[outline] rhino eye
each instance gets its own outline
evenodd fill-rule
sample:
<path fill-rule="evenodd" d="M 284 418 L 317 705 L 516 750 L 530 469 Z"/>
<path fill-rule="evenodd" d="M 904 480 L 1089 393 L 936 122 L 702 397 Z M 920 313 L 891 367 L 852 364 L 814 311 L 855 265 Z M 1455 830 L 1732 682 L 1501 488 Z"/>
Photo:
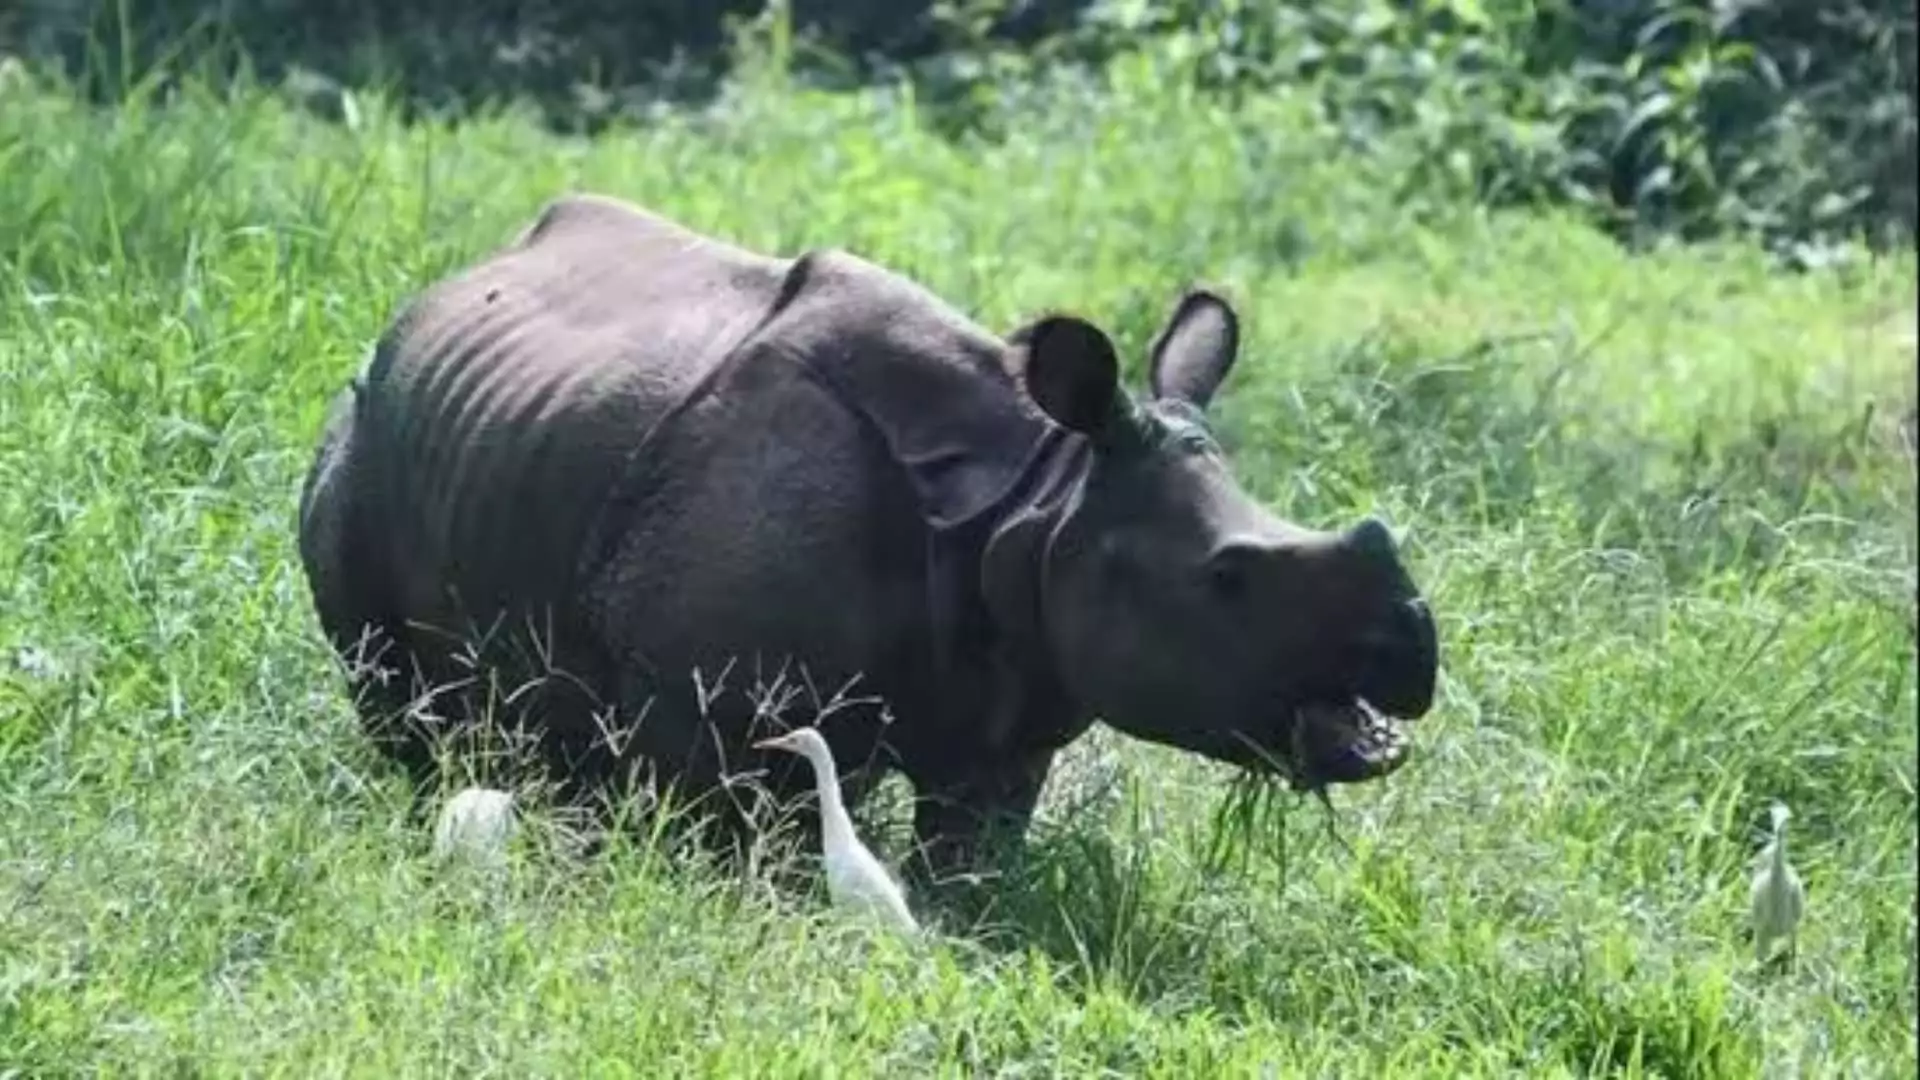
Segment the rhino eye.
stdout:
<path fill-rule="evenodd" d="M 1205 563 L 1204 571 L 1210 591 L 1219 598 L 1230 600 L 1243 596 L 1248 590 L 1256 568 L 1267 555 L 1266 549 L 1257 544 L 1242 542 L 1231 542 L 1215 550 Z"/>

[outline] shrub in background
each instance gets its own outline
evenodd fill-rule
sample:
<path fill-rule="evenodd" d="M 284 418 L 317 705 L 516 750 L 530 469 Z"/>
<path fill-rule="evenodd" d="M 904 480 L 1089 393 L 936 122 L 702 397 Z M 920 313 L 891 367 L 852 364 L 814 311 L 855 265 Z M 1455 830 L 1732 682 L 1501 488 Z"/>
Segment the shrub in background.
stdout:
<path fill-rule="evenodd" d="M 1915 221 L 1915 15 L 1906 0 L 1014 0 L 528 0 L 422 0 L 404 5 L 358 0 L 31 0 L 0 17 L 0 50 L 58 59 L 99 97 L 119 94 L 133 76 L 179 52 L 244 59 L 250 69 L 275 80 L 293 72 L 320 83 L 387 81 L 412 108 L 461 109 L 510 97 L 535 101 L 554 125 L 581 129 L 642 114 L 659 98 L 704 97 L 746 31 L 774 41 L 778 65 L 801 77 L 841 83 L 907 77 L 935 120 L 952 134 L 991 138 L 1017 120 L 1027 86 L 1069 70 L 1092 72 L 1121 54 L 1151 50 L 1208 93 L 1249 94 L 1279 84 L 1313 85 L 1328 117 L 1359 150 L 1390 137 L 1417 150 L 1400 192 L 1406 201 L 1476 199 L 1488 205 L 1574 205 L 1624 242 L 1747 233 L 1800 265 L 1825 259 L 1836 240 L 1911 244 Z"/>

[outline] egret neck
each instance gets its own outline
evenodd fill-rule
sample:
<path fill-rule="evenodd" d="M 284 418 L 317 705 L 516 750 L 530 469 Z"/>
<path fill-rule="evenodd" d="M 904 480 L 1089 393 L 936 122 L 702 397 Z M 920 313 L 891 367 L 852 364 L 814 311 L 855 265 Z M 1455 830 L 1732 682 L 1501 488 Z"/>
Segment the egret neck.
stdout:
<path fill-rule="evenodd" d="M 819 803 L 823 843 L 827 851 L 849 850 L 859 843 L 852 831 L 849 817 L 844 805 L 835 762 L 823 739 L 801 739 L 797 747 L 811 763 L 814 772 Z"/>

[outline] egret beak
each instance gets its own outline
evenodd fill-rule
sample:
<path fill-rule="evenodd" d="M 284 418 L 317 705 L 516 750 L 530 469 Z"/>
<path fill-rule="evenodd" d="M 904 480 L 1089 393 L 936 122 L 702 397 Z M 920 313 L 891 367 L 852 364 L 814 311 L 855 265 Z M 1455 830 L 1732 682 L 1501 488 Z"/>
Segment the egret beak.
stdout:
<path fill-rule="evenodd" d="M 770 749 L 793 750 L 792 744 L 793 734 L 789 733 L 784 735 L 776 736 L 754 742 L 752 746 L 757 749 Z"/>

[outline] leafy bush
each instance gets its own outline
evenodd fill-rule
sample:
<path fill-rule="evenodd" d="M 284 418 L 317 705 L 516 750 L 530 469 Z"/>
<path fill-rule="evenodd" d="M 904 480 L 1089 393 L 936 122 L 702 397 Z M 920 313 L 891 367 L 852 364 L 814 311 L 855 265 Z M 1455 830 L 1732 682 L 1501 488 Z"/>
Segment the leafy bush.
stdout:
<path fill-rule="evenodd" d="M 777 35 L 780 67 L 830 82 L 907 76 L 947 132 L 997 138 L 1021 118 L 1035 80 L 1094 74 L 1115 57 L 1151 50 L 1209 94 L 1243 95 L 1286 84 L 1314 86 L 1329 119 L 1362 151 L 1390 138 L 1414 148 L 1415 165 L 1401 176 L 1402 198 L 1415 205 L 1470 196 L 1488 205 L 1546 204 L 1578 207 L 1611 234 L 1633 243 L 1732 231 L 1763 236 L 1776 251 L 1802 263 L 1822 258 L 1836 239 L 1911 243 L 1916 217 L 1914 14 L 1905 0 L 1835 0 L 1814 4 L 1765 4 L 1755 0 L 1039 0 L 774 0 L 493 3 L 435 0 L 398 7 L 361 0 L 268 0 L 248 5 L 171 0 L 36 0 L 11 25 L 0 15 L 0 52 L 12 48 L 79 58 L 111 58 L 108 95 L 194 25 L 213 26 L 269 76 L 298 65 L 353 83 L 391 76 L 415 106 L 452 109 L 499 97 L 533 97 L 559 126 L 577 127 L 645 113 L 659 93 L 705 95 L 741 22 L 754 16 L 761 36 Z"/>
<path fill-rule="evenodd" d="M 1758 234 L 1797 259 L 1817 258 L 1821 242 L 1846 237 L 1881 243 L 1912 240 L 1915 217 L 1914 14 L 1897 0 L 1854 0 L 1798 5 L 1669 0 L 1101 0 L 1041 64 L 1063 57 L 1091 63 L 1151 43 L 1185 60 L 1195 82 L 1214 92 L 1244 94 L 1283 84 L 1313 84 L 1331 117 L 1359 149 L 1391 136 L 1413 141 L 1420 164 L 1403 178 L 1405 199 L 1476 197 L 1488 205 L 1548 203 L 1579 206 L 1616 236 L 1635 240 L 1674 235 L 1692 239 L 1729 230 Z"/>

